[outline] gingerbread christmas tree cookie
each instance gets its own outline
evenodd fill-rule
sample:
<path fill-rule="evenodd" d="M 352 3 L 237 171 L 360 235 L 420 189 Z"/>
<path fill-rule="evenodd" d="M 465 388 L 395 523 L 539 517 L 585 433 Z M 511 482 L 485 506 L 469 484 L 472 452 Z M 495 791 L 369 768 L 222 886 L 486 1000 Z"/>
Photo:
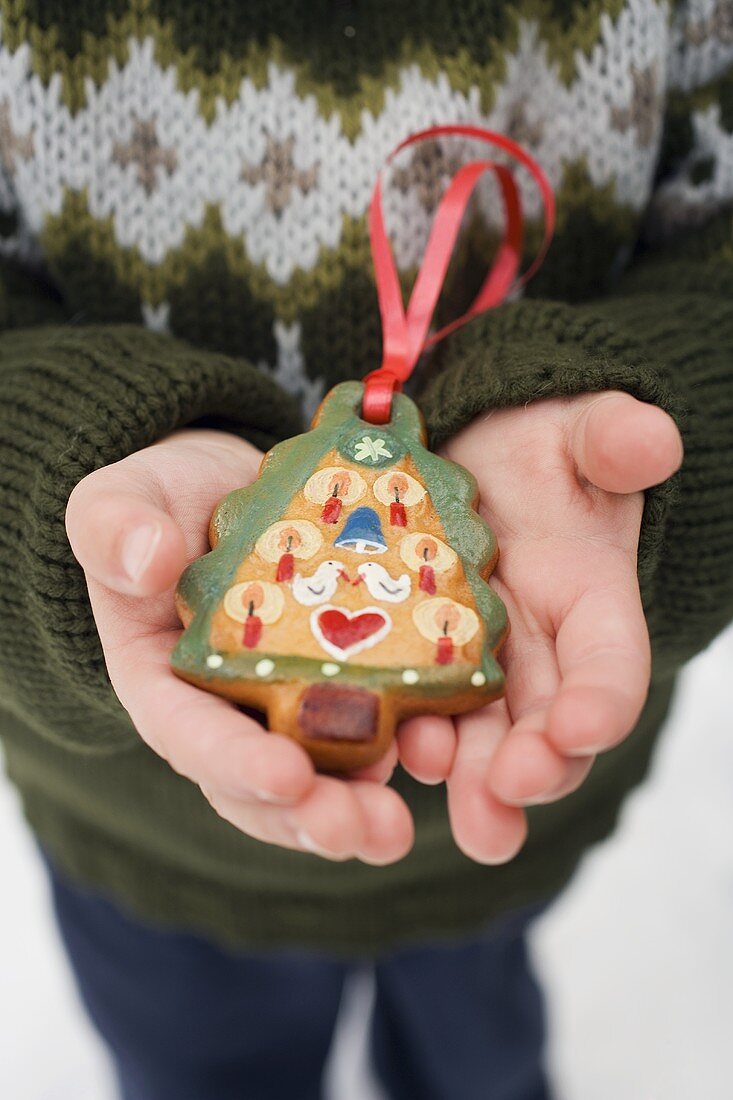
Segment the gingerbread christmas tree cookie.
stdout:
<path fill-rule="evenodd" d="M 323 769 L 346 770 L 373 762 L 384 753 L 401 718 L 420 713 L 459 713 L 480 707 L 503 693 L 503 677 L 495 657 L 507 629 L 505 608 L 486 582 L 498 555 L 493 535 L 475 511 L 477 491 L 474 479 L 462 468 L 428 451 L 421 416 L 409 397 L 394 394 L 389 424 L 378 426 L 361 418 L 364 385 L 353 381 L 336 387 L 322 404 L 310 432 L 277 445 L 265 457 L 257 482 L 226 497 L 215 512 L 210 529 L 211 552 L 188 567 L 178 587 L 178 608 L 185 630 L 171 659 L 175 673 L 201 687 L 266 713 L 269 728 L 296 738 Z"/>

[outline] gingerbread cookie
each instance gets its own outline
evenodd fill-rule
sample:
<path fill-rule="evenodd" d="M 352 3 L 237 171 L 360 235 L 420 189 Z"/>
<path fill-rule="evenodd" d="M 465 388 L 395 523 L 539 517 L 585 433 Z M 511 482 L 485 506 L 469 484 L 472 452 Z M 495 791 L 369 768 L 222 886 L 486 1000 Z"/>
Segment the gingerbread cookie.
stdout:
<path fill-rule="evenodd" d="M 191 565 L 181 578 L 176 599 L 185 630 L 171 658 L 176 674 L 205 689 L 265 712 L 269 728 L 299 740 L 321 769 L 345 771 L 371 763 L 384 755 L 400 719 L 423 713 L 455 714 L 479 708 L 502 694 L 504 681 L 495 657 L 507 630 L 505 607 L 485 582 L 498 557 L 495 538 L 476 512 L 477 491 L 474 479 L 461 467 L 429 452 L 420 412 L 408 396 L 394 394 L 390 423 L 378 426 L 360 418 L 364 385 L 351 381 L 335 387 L 321 405 L 309 433 L 276 445 L 265 457 L 257 481 L 223 499 L 210 525 L 211 552 Z"/>

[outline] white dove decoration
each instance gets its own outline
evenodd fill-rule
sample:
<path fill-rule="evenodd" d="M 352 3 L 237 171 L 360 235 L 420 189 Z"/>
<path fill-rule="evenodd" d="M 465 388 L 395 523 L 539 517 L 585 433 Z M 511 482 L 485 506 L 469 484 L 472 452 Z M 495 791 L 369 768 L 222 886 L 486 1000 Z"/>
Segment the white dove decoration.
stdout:
<path fill-rule="evenodd" d="M 394 579 L 383 565 L 370 560 L 359 565 L 357 569 L 358 578 L 353 584 L 364 582 L 371 596 L 377 600 L 396 603 L 402 602 L 409 597 L 411 590 L 411 578 L 405 573 Z"/>
<path fill-rule="evenodd" d="M 300 604 L 308 606 L 320 604 L 331 600 L 335 593 L 340 579 L 350 580 L 342 562 L 332 560 L 328 560 L 321 563 L 310 577 L 306 577 L 299 573 L 295 574 L 292 583 L 292 593 L 294 597 Z"/>

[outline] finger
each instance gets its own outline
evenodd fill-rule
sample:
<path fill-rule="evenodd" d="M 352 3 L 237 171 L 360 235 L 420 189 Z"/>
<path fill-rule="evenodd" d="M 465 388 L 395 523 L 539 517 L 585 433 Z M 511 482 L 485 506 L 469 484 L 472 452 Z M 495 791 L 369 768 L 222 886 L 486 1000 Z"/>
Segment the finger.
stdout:
<path fill-rule="evenodd" d="M 609 492 L 626 494 L 646 489 L 667 479 L 680 467 L 683 456 L 683 445 L 679 430 L 670 416 L 658 407 L 640 401 L 627 394 L 612 392 L 588 398 L 574 419 L 569 434 L 570 452 L 580 474 L 594 485 Z"/>
<path fill-rule="evenodd" d="M 520 608 L 515 607 L 512 615 L 513 629 L 507 642 L 504 655 L 509 674 L 507 684 L 507 703 L 512 722 L 511 729 L 496 750 L 489 768 L 487 782 L 492 794 L 510 805 L 528 805 L 546 801 L 551 793 L 567 785 L 571 780 L 575 766 L 546 741 L 545 730 L 547 710 L 560 685 L 560 674 L 556 659 L 554 638 L 547 633 L 548 628 L 525 621 Z"/>
<path fill-rule="evenodd" d="M 412 718 L 402 723 L 397 732 L 397 742 L 400 762 L 407 772 L 420 782 L 432 785 L 442 782 L 448 777 L 452 768 L 456 750 L 456 729 L 453 721 L 442 716 L 432 715 Z"/>
<path fill-rule="evenodd" d="M 644 704 L 649 686 L 651 661 L 649 639 L 635 577 L 627 584 L 588 592 L 575 604 L 557 633 L 557 650 L 562 679 L 560 690 L 548 712 L 547 731 L 549 739 L 560 752 L 569 755 L 589 755 L 604 751 L 616 744 L 630 732 L 636 723 Z"/>
<path fill-rule="evenodd" d="M 447 781 L 449 817 L 456 844 L 470 858 L 480 863 L 497 864 L 507 862 L 519 851 L 526 837 L 526 820 L 522 809 L 506 805 L 496 798 L 487 786 L 486 775 L 494 753 L 509 729 L 510 721 L 504 702 L 500 702 L 485 709 L 462 717 L 457 721 L 458 741 L 453 769 Z"/>
<path fill-rule="evenodd" d="M 145 718 L 136 718 L 136 724 L 144 739 L 180 774 L 209 789 L 217 789 L 234 797 L 253 796 L 263 801 L 283 805 L 294 804 L 309 791 L 314 781 L 314 770 L 309 757 L 293 740 L 276 733 L 268 733 L 253 720 L 224 701 L 191 688 L 195 695 L 182 696 L 172 707 L 165 696 L 161 701 L 161 717 L 154 720 L 160 724 L 155 731 Z M 162 729 L 163 715 L 169 716 L 169 725 Z"/>
<path fill-rule="evenodd" d="M 538 711 L 525 715 L 518 721 L 500 747 L 491 763 L 487 780 L 489 788 L 496 797 L 509 805 L 524 806 L 544 804 L 558 800 L 578 788 L 589 774 L 593 761 L 593 756 L 571 758 L 558 750 L 547 736 L 548 707 L 543 707 Z"/>
<path fill-rule="evenodd" d="M 218 814 L 252 838 L 275 845 L 316 855 L 334 862 L 356 857 L 369 864 L 382 865 L 397 861 L 408 852 L 412 844 L 414 832 L 411 816 L 402 799 L 393 791 L 368 782 L 348 782 L 328 777 L 318 777 L 312 791 L 295 809 L 285 810 L 203 789 L 204 794 Z"/>
<path fill-rule="evenodd" d="M 187 563 L 184 535 L 168 514 L 145 492 L 125 484 L 125 473 L 112 475 L 110 468 L 80 483 L 73 492 L 68 503 L 66 517 L 67 534 L 74 554 L 87 575 L 115 592 L 143 597 L 163 592 L 175 583 Z"/>
<path fill-rule="evenodd" d="M 317 776 L 309 791 L 292 808 L 284 809 L 222 795 L 215 789 L 204 788 L 204 793 L 218 813 L 249 836 L 264 842 L 315 854 L 336 861 L 352 858 L 363 841 L 367 830 L 360 800 L 345 781 L 325 776 Z"/>
<path fill-rule="evenodd" d="M 393 789 L 368 782 L 356 782 L 349 785 L 361 806 L 364 824 L 363 841 L 356 851 L 356 856 L 363 861 L 375 865 L 385 865 L 402 859 L 410 850 L 414 841 L 414 824 L 409 810 L 402 798 Z"/>
<path fill-rule="evenodd" d="M 556 788 L 548 793 L 543 800 L 537 800 L 537 805 L 541 802 L 550 803 L 564 798 L 581 787 L 590 773 L 595 761 L 595 756 L 589 756 L 576 757 L 568 761 L 569 766 L 567 770 L 566 779 Z"/>
<path fill-rule="evenodd" d="M 398 762 L 397 745 L 392 741 L 383 757 L 373 764 L 356 770 L 349 774 L 349 778 L 356 780 L 362 779 L 381 784 L 386 784 L 390 779 Z"/>
<path fill-rule="evenodd" d="M 231 489 L 247 484 L 256 473 L 259 451 L 228 433 L 201 430 L 180 433 L 108 467 L 93 472 L 76 486 L 67 504 L 66 523 L 70 545 L 89 578 L 120 594 L 146 597 L 166 591 L 176 582 L 186 562 L 208 550 L 206 532 L 213 507 Z M 187 544 L 183 529 L 193 532 Z"/>
<path fill-rule="evenodd" d="M 217 814 L 250 838 L 269 844 L 305 853 L 317 854 L 323 858 L 339 861 L 348 856 L 341 851 L 331 853 L 319 847 L 315 841 L 306 834 L 305 830 L 288 818 L 283 808 L 265 804 L 256 800 L 236 798 L 216 790 L 211 790 L 202 786 L 201 791 Z"/>
<path fill-rule="evenodd" d="M 319 776 L 307 796 L 284 815 L 287 825 L 293 829 L 299 845 L 304 849 L 334 860 L 352 859 L 364 845 L 368 830 L 364 808 L 351 783 L 328 776 Z M 375 790 L 385 790 L 375 785 Z"/>
<path fill-rule="evenodd" d="M 219 816 L 252 839 L 283 848 L 305 852 L 307 850 L 296 835 L 296 830 L 285 819 L 283 809 L 249 800 L 240 798 L 201 786 L 201 792 Z"/>
<path fill-rule="evenodd" d="M 619 574 L 615 582 L 602 589 L 589 589 L 576 601 L 558 629 L 556 641 L 560 680 L 557 690 L 532 704 L 519 687 L 519 699 L 509 696 L 515 724 L 495 754 L 489 773 L 489 787 L 496 796 L 512 805 L 529 805 L 550 802 L 579 787 L 590 769 L 594 755 L 617 744 L 633 728 L 644 701 L 649 679 L 649 643 L 635 575 L 627 566 L 628 575 Z"/>
<path fill-rule="evenodd" d="M 253 720 L 225 701 L 175 677 L 169 667 L 168 656 L 173 643 L 167 633 L 137 640 L 134 646 L 111 648 L 107 654 L 109 673 L 116 691 L 142 738 L 180 774 L 209 790 L 219 791 L 232 797 L 253 797 L 280 804 L 292 804 L 305 796 L 313 785 L 315 778 L 312 762 L 303 749 L 286 736 L 267 733 Z"/>

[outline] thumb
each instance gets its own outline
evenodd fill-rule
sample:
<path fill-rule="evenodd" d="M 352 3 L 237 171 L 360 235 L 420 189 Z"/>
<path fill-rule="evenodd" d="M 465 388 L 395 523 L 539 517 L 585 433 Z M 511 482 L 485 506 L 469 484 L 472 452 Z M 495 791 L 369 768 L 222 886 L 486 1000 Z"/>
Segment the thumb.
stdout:
<path fill-rule="evenodd" d="M 570 428 L 568 441 L 571 455 L 581 476 L 597 487 L 612 493 L 627 494 L 644 490 L 664 481 L 679 469 L 683 458 L 683 443 L 678 429 L 672 418 L 659 407 L 640 401 L 628 394 L 616 391 L 589 396 L 573 406 L 576 412 Z"/>
<path fill-rule="evenodd" d="M 147 448 L 88 475 L 73 490 L 66 509 L 67 534 L 75 556 L 88 575 L 110 589 L 123 595 L 152 596 L 166 591 L 175 584 L 187 563 L 209 550 L 207 530 L 213 508 L 229 492 L 253 481 L 263 455 L 240 437 L 224 432 L 199 428 L 182 430 Z"/>
<path fill-rule="evenodd" d="M 209 550 L 207 530 L 213 508 L 229 492 L 253 481 L 263 456 L 255 447 L 238 437 L 225 432 L 197 428 L 180 431 L 147 448 L 87 476 L 73 489 L 66 510 L 66 528 L 72 550 L 88 576 L 119 594 L 144 597 L 163 593 L 175 584 L 187 563 Z"/>
<path fill-rule="evenodd" d="M 177 581 L 186 563 L 186 547 L 183 533 L 164 509 L 161 489 L 152 476 L 147 483 L 140 475 L 140 470 L 130 466 L 128 459 L 89 474 L 76 486 L 69 499 L 66 514 L 66 529 L 73 552 L 86 574 L 110 589 L 125 595 L 149 596 L 164 592 Z"/>

